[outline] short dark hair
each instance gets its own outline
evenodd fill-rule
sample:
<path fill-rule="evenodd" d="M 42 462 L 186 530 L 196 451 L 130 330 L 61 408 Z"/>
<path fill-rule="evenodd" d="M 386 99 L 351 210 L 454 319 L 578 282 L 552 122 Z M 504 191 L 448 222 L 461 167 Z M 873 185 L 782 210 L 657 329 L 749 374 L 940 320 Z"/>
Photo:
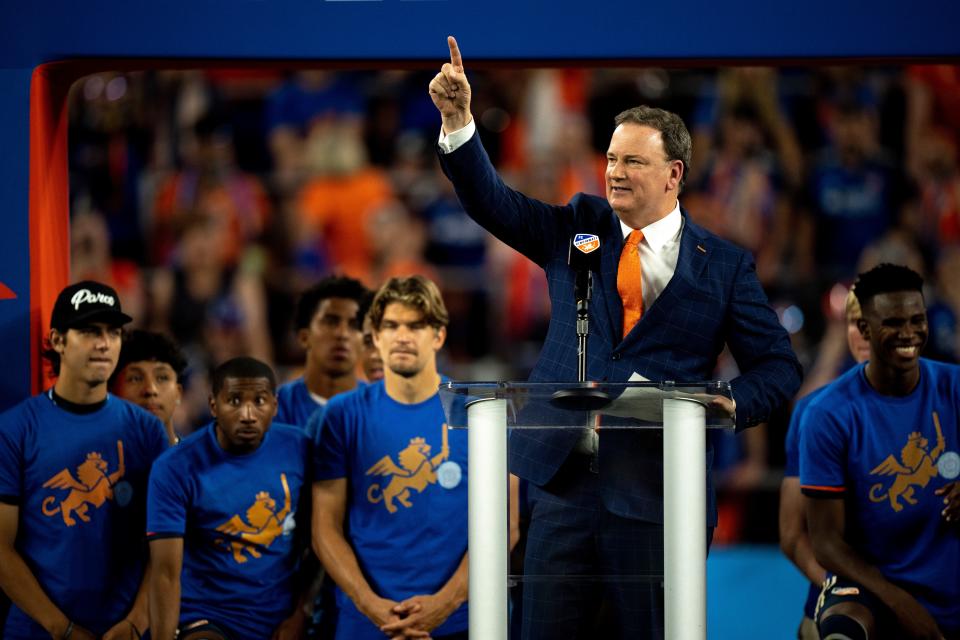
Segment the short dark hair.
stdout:
<path fill-rule="evenodd" d="M 436 328 L 448 326 L 449 320 L 449 315 L 438 287 L 434 282 L 421 275 L 414 275 L 407 277 L 391 277 L 378 291 L 371 305 L 370 316 L 372 325 L 375 329 L 379 330 L 386 307 L 392 303 L 401 303 L 422 312 L 423 319 L 428 325 Z"/>
<path fill-rule="evenodd" d="M 905 266 L 883 263 L 859 275 L 854 285 L 854 291 L 862 309 L 866 307 L 867 303 L 878 294 L 908 291 L 916 291 L 922 294 L 923 278 L 913 270 Z"/>
<path fill-rule="evenodd" d="M 617 115 L 614 120 L 616 126 L 627 123 L 650 127 L 660 132 L 665 153 L 668 161 L 680 160 L 683 164 L 683 171 L 679 187 L 682 192 L 687 175 L 690 171 L 692 151 L 692 141 L 691 136 L 683 120 L 676 114 L 665 110 L 641 105 L 624 111 Z"/>
<path fill-rule="evenodd" d="M 122 370 L 130 363 L 144 361 L 154 361 L 168 364 L 174 371 L 179 383 L 187 366 L 187 361 L 176 343 L 171 339 L 163 334 L 141 330 L 134 330 L 124 333 L 121 350 L 117 365 L 108 384 L 113 385 Z"/>
<path fill-rule="evenodd" d="M 368 294 L 368 289 L 358 280 L 345 276 L 330 276 L 322 280 L 302 293 L 298 299 L 294 318 L 295 330 L 305 329 L 309 327 L 311 321 L 322 301 L 331 298 L 341 298 L 353 300 L 361 306 L 364 296 Z M 358 326 L 362 321 L 362 316 L 358 316 Z"/>
<path fill-rule="evenodd" d="M 211 376 L 211 391 L 214 396 L 218 395 L 228 378 L 266 378 L 270 385 L 271 392 L 276 393 L 276 377 L 272 368 L 260 360 L 246 356 L 241 356 L 229 360 L 216 367 Z"/>

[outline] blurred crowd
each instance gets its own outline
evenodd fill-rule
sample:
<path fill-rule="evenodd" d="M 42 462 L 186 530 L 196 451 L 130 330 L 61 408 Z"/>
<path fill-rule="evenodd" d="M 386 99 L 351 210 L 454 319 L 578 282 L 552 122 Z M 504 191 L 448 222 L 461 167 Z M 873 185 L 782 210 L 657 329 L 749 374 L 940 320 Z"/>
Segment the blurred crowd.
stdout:
<path fill-rule="evenodd" d="M 286 380 L 298 374 L 304 359 L 292 327 L 294 302 L 301 291 L 331 272 L 349 275 L 376 289 L 389 276 L 422 273 L 440 283 L 452 319 L 439 370 L 455 379 L 524 379 L 534 364 L 551 310 L 541 269 L 494 239 L 467 217 L 433 156 L 440 122 L 426 90 L 431 72 L 288 70 L 258 68 L 97 74 L 77 81 L 71 93 L 69 139 L 72 279 L 96 279 L 114 286 L 139 327 L 169 334 L 183 347 L 190 361 L 180 425 L 201 424 L 206 417 L 206 371 L 230 357 L 247 354 L 272 363 Z M 543 69 L 498 68 L 472 73 L 473 108 L 485 147 L 508 182 L 530 196 L 560 204 L 579 191 L 604 194 L 605 151 L 616 113 L 637 103 L 663 107 L 683 116 L 694 138 L 694 157 L 680 201 L 695 222 L 753 251 L 762 282 L 808 374 L 802 395 L 849 367 L 843 301 L 856 274 L 882 261 L 908 265 L 925 276 L 930 328 L 929 358 L 960 360 L 960 164 L 960 66 L 921 65 L 901 67 L 787 67 Z M 781 464 L 786 419 L 781 415 L 764 430 L 750 430 L 738 446 L 720 447 L 721 482 L 731 487 L 758 487 Z M 735 377 L 731 358 L 716 377 Z"/>

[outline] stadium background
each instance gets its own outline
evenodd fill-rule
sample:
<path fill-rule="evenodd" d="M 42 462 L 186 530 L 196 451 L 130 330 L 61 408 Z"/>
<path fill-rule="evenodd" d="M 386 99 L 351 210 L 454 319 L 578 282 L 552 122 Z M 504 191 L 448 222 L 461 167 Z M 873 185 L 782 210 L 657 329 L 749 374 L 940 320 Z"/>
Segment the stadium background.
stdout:
<path fill-rule="evenodd" d="M 476 112 L 486 144 L 513 185 L 547 200 L 564 201 L 572 190 L 595 191 L 613 114 L 640 101 L 679 111 L 696 137 L 693 175 L 683 200 L 695 219 L 757 252 L 761 277 L 808 371 L 835 357 L 838 304 L 860 255 L 844 255 L 843 246 L 871 246 L 869 259 L 914 260 L 929 279 L 928 298 L 936 312 L 931 355 L 954 361 L 958 358 L 960 181 L 957 168 L 960 102 L 959 46 L 948 25 L 960 23 L 959 7 L 942 2 L 921 13 L 894 1 L 864 8 L 822 2 L 787 8 L 757 3 L 687 3 L 677 8 L 596 3 L 385 2 L 87 3 L 49 2 L 29 7 L 6 4 L 0 32 L 0 221 L 0 325 L 5 342 L 0 407 L 8 407 L 44 383 L 37 350 L 56 291 L 75 274 L 113 280 L 141 325 L 174 331 L 192 352 L 194 407 L 202 405 L 205 365 L 237 349 L 259 353 L 293 376 L 300 356 L 291 340 L 289 310 L 297 288 L 331 270 L 347 270 L 374 285 L 387 274 L 423 269 L 441 281 L 455 315 L 444 370 L 461 379 L 521 379 L 532 364 L 548 309 L 537 271 L 469 225 L 447 193 L 431 153 L 438 123 L 424 87 L 446 53 L 445 34 L 457 34 L 475 89 Z M 710 637 L 727 638 L 741 604 L 761 592 L 770 637 L 790 637 L 800 608 L 803 580 L 776 552 L 776 495 L 785 417 L 739 442 L 722 444 L 723 524 L 709 564 Z M 839 151 L 837 119 L 864 117 L 853 138 L 877 137 L 859 152 L 870 160 L 863 183 L 892 195 L 888 211 L 860 213 L 849 239 L 831 225 L 813 177 L 831 167 L 829 150 Z M 160 305 L 171 284 L 188 281 L 191 270 L 202 280 L 214 272 L 229 292 L 188 323 Z M 248 311 L 258 306 L 269 311 L 257 321 Z M 203 419 L 198 410 L 181 424 Z"/>

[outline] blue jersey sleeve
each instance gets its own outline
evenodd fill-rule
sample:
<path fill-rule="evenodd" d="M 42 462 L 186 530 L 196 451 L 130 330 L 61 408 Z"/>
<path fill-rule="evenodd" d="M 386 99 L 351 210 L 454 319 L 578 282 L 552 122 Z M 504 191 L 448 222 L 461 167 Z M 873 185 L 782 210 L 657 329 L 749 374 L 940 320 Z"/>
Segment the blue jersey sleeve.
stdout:
<path fill-rule="evenodd" d="M 784 477 L 797 477 L 800 475 L 799 448 L 800 444 L 799 429 L 799 423 L 802 415 L 801 410 L 801 406 L 797 404 L 791 416 L 788 429 L 785 440 L 785 453 L 786 455 L 784 473 Z"/>
<path fill-rule="evenodd" d="M 785 440 L 785 447 L 786 459 L 784 473 L 784 477 L 798 477 L 800 473 L 800 423 L 807 408 L 813 399 L 818 396 L 825 387 L 821 387 L 798 400 L 795 404 L 790 420 Z"/>
<path fill-rule="evenodd" d="M 20 408 L 15 408 L 0 414 L 0 502 L 19 505 L 22 495 L 22 463 L 23 459 L 22 444 L 22 422 L 19 418 L 21 414 Z"/>
<path fill-rule="evenodd" d="M 185 535 L 188 506 L 190 502 L 189 492 L 185 479 L 190 473 L 178 472 L 176 451 L 171 451 L 169 454 L 157 460 L 153 467 L 149 481 L 147 508 L 147 539 L 154 539 L 168 537 L 180 537 Z"/>
<path fill-rule="evenodd" d="M 825 398 L 807 407 L 800 419 L 799 428 L 800 449 L 799 464 L 801 491 L 806 495 L 813 497 L 843 497 L 846 489 L 845 475 L 847 444 L 847 432 L 836 411 L 830 411 L 822 405 Z"/>
<path fill-rule="evenodd" d="M 320 409 L 314 417 L 318 425 L 314 438 L 313 457 L 313 480 L 324 480 L 349 477 L 349 471 L 347 459 L 348 452 L 345 413 L 341 404 L 333 402 Z"/>

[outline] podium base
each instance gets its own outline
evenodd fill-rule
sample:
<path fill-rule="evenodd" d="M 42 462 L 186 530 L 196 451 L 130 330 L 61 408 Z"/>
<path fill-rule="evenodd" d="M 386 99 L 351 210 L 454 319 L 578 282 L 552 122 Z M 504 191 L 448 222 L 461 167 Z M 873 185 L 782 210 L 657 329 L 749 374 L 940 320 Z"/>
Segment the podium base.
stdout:
<path fill-rule="evenodd" d="M 552 394 L 550 401 L 552 406 L 568 411 L 596 411 L 608 405 L 611 401 L 610 394 L 595 388 L 574 388 L 559 390 Z"/>

